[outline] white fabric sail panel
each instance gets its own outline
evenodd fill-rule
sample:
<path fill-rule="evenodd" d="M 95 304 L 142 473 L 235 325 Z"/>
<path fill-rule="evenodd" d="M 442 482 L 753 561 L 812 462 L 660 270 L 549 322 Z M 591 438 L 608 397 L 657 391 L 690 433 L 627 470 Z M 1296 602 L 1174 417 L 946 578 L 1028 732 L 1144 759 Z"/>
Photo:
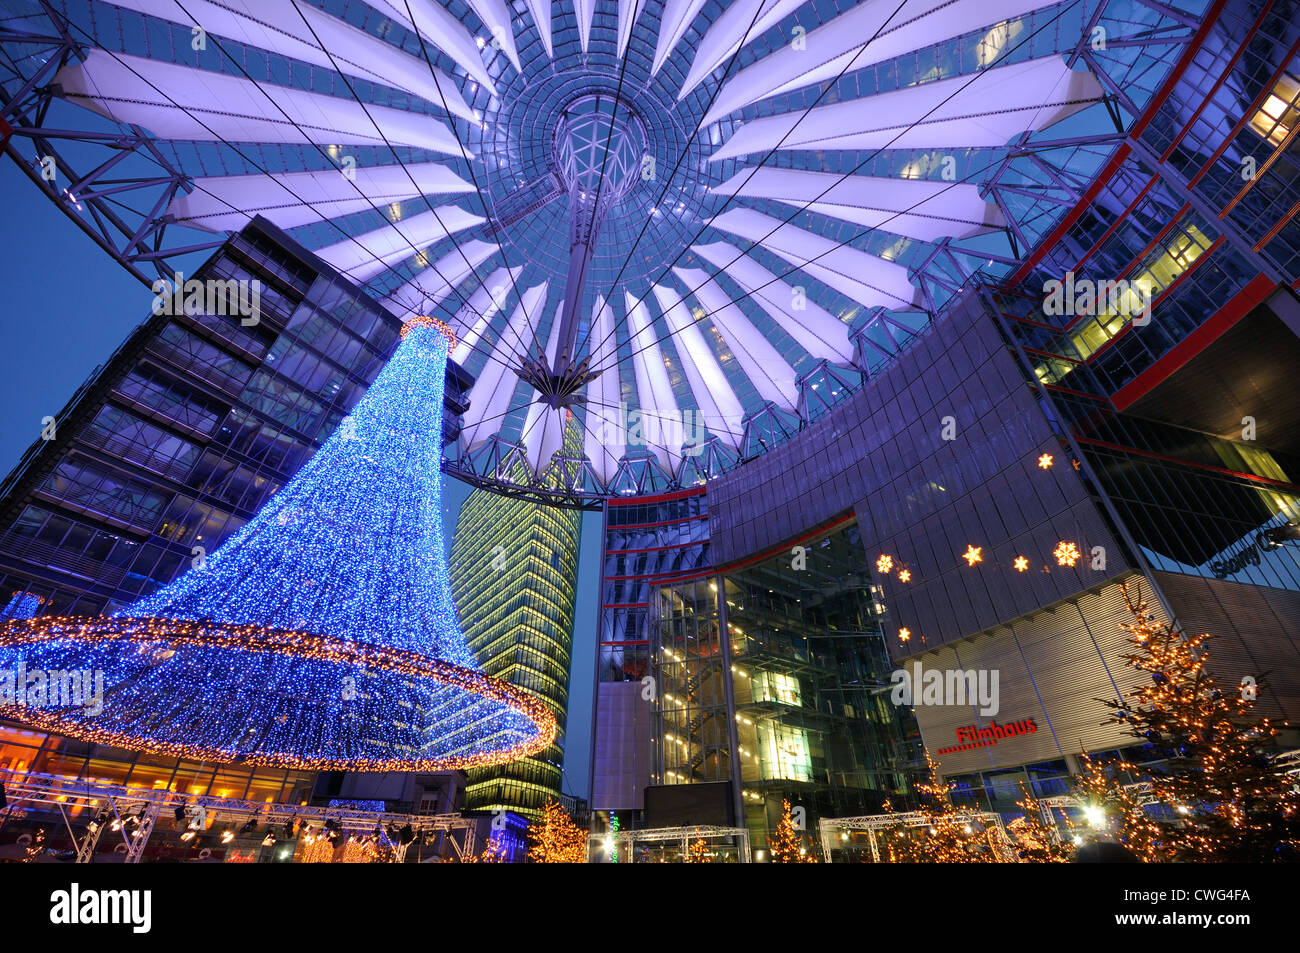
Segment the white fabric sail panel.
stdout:
<path fill-rule="evenodd" d="M 353 239 L 345 239 L 315 251 L 316 255 L 354 280 L 364 283 L 403 259 L 412 257 L 427 247 L 465 229 L 482 223 L 486 220 L 457 206 L 448 205 L 439 207 L 366 233 Z"/>
<path fill-rule="evenodd" d="M 1006 224 L 995 204 L 984 201 L 975 185 L 952 182 L 836 174 L 781 168 L 744 168 L 727 181 L 713 187 L 714 192 L 722 195 L 775 200 L 796 208 L 812 211 L 835 219 L 926 241 L 935 241 L 944 237 L 968 237 L 987 232 Z"/>
<path fill-rule="evenodd" d="M 707 0 L 667 0 L 660 21 L 660 25 L 651 70 L 652 77 L 657 73 L 705 4 Z"/>
<path fill-rule="evenodd" d="M 465 154 L 451 129 L 431 116 L 375 105 L 361 106 L 357 101 L 280 86 L 254 83 L 244 78 L 93 48 L 83 63 L 66 65 L 55 77 L 65 97 L 113 120 L 142 126 L 164 139 L 325 145 L 335 144 L 385 145 L 378 128 L 391 144 L 412 146 L 451 155 Z"/>
<path fill-rule="evenodd" d="M 726 63 L 736 50 L 758 38 L 767 30 L 803 4 L 806 0 L 732 0 L 724 9 L 702 39 L 677 99 L 682 99 L 709 74 Z"/>
<path fill-rule="evenodd" d="M 592 324 L 592 343 L 589 367 L 602 370 L 599 376 L 587 383 L 585 390 L 584 452 L 593 470 L 602 481 L 608 482 L 616 473 L 626 448 L 621 409 L 622 397 L 617 360 L 617 340 L 612 308 L 599 293 L 596 298 Z"/>
<path fill-rule="evenodd" d="M 791 413 L 797 412 L 798 392 L 795 372 L 787 361 L 732 301 L 730 296 L 704 270 L 675 267 L 672 272 L 685 284 L 688 294 L 694 295 L 725 342 L 732 355 L 762 398 Z"/>
<path fill-rule="evenodd" d="M 495 43 L 507 56 L 517 71 L 522 71 L 522 66 L 518 54 L 513 30 L 511 14 L 504 0 L 466 0 L 490 33 L 490 37 L 484 37 L 490 43 Z"/>
<path fill-rule="evenodd" d="M 686 378 L 704 426 L 724 444 L 739 450 L 743 437 L 744 408 L 700 331 L 690 310 L 675 290 L 656 284 L 652 289 L 673 339 Z"/>
<path fill-rule="evenodd" d="M 393 313 L 404 320 L 413 314 L 429 314 L 462 283 L 473 274 L 474 270 L 499 251 L 499 245 L 472 240 L 452 250 L 400 287 L 381 302 Z"/>
<path fill-rule="evenodd" d="M 910 283 L 905 267 L 846 246 L 839 246 L 831 239 L 751 209 L 731 209 L 714 219 L 711 224 L 714 228 L 758 244 L 853 300 L 867 307 L 876 306 L 907 309 L 916 306 L 918 292 Z"/>
<path fill-rule="evenodd" d="M 636 380 L 640 428 L 644 444 L 670 473 L 676 474 L 682 461 L 681 447 L 684 435 L 681 415 L 649 312 L 644 302 L 625 292 L 626 318 L 632 352 L 633 367 Z M 637 428 L 634 420 L 629 426 L 629 432 L 634 434 Z M 629 417 L 635 412 L 630 410 Z"/>
<path fill-rule="evenodd" d="M 645 8 L 647 0 L 618 0 L 618 36 L 617 55 L 620 60 L 624 57 L 636 20 Z"/>
<path fill-rule="evenodd" d="M 177 222 L 210 231 L 236 231 L 259 213 L 283 229 L 315 223 L 425 195 L 469 193 L 475 188 L 446 166 L 436 163 L 422 163 L 405 166 L 356 166 L 349 181 L 342 168 L 271 175 L 257 174 L 195 178 L 193 191 L 176 196 L 167 208 L 167 214 Z"/>
<path fill-rule="evenodd" d="M 391 16 L 442 51 L 492 94 L 496 95 L 495 85 L 485 67 L 475 38 L 466 27 L 437 0 L 366 0 L 367 5 L 380 12 Z M 408 15 L 408 7 L 414 18 Z"/>
<path fill-rule="evenodd" d="M 553 59 L 552 0 L 527 0 L 527 5 L 548 57 Z"/>
<path fill-rule="evenodd" d="M 462 442 L 467 449 L 472 449 L 497 433 L 507 412 L 520 378 L 499 352 L 500 359 L 488 360 L 468 394 L 468 408 L 463 418 Z M 534 340 L 539 316 L 545 303 L 548 282 L 525 289 L 501 336 L 503 341 Z"/>
<path fill-rule="evenodd" d="M 438 69 L 383 40 L 330 15 L 311 4 L 284 0 L 116 0 L 113 4 L 187 26 L 198 25 L 210 33 L 331 70 L 335 70 L 412 93 L 445 110 L 468 119 L 474 119 L 472 108 L 465 102 L 455 81 Z"/>
<path fill-rule="evenodd" d="M 767 315 L 813 357 L 844 365 L 852 365 L 854 353 L 846 325 L 798 289 L 775 275 L 730 243 L 719 242 L 713 244 L 692 246 L 693 251 L 737 283 Z"/>
<path fill-rule="evenodd" d="M 596 0 L 574 0 L 573 4 L 575 16 L 579 33 L 580 45 L 583 53 L 588 52 L 591 28 L 593 20 Z"/>
<path fill-rule="evenodd" d="M 806 34 L 803 46 L 785 45 L 737 73 L 724 84 L 701 125 L 707 125 L 760 100 L 814 84 L 834 80 L 843 73 L 865 68 L 989 25 L 1014 19 L 1045 5 L 1042 0 L 908 0 L 900 7 L 898 0 L 866 0 Z"/>
<path fill-rule="evenodd" d="M 479 341 L 495 315 L 503 308 L 523 270 L 523 265 L 511 269 L 499 268 L 492 272 L 478 288 L 473 291 L 466 302 L 457 312 L 455 324 L 457 335 L 457 344 L 452 354 L 452 360 L 463 366 L 476 349 Z"/>
<path fill-rule="evenodd" d="M 554 455 L 562 448 L 567 408 L 553 408 L 535 399 L 529 406 L 525 418 L 522 436 L 526 461 L 533 473 L 539 476 L 550 466 Z M 546 347 L 546 357 L 553 367 L 558 348 L 564 305 L 562 300 L 557 307 Z"/>
<path fill-rule="evenodd" d="M 775 149 L 788 150 L 952 149 L 1001 146 L 1021 132 L 1041 130 L 1102 99 L 1101 85 L 1091 73 L 1070 71 L 1062 57 L 1054 56 L 985 70 L 979 73 L 913 86 L 861 100 L 855 100 L 762 118 L 746 123 L 710 157 L 712 161 Z"/>

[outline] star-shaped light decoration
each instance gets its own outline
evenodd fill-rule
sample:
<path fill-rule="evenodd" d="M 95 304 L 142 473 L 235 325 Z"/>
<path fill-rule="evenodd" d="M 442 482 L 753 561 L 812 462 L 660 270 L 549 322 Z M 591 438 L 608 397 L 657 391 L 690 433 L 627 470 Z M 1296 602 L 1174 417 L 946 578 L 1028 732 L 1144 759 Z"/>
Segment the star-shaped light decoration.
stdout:
<path fill-rule="evenodd" d="M 961 556 L 968 562 L 968 566 L 973 566 L 982 561 L 982 548 L 968 545 L 966 552 Z"/>
<path fill-rule="evenodd" d="M 1045 470 L 1050 469 L 1054 463 L 1054 459 L 1052 455 L 1044 452 L 1038 459 L 1037 463 L 1039 468 Z"/>
<path fill-rule="evenodd" d="M 901 569 L 898 574 L 898 579 L 902 582 L 906 583 L 910 581 L 912 575 L 909 569 Z"/>
<path fill-rule="evenodd" d="M 1072 567 L 1077 563 L 1081 556 L 1081 552 L 1076 544 L 1072 542 L 1060 541 L 1052 553 L 1056 559 L 1059 566 Z"/>
<path fill-rule="evenodd" d="M 878 558 L 875 565 L 878 572 L 883 573 L 888 573 L 892 570 L 894 563 L 892 557 L 886 554 L 882 554 Z"/>
<path fill-rule="evenodd" d="M 905 627 L 899 629 L 898 634 L 898 638 L 900 642 L 906 642 L 910 640 L 911 634 L 910 630 Z"/>
<path fill-rule="evenodd" d="M 1027 558 L 1022 555 L 1018 555 L 1013 562 L 1013 566 L 1017 572 L 1023 573 L 1029 569 L 1029 562 Z"/>

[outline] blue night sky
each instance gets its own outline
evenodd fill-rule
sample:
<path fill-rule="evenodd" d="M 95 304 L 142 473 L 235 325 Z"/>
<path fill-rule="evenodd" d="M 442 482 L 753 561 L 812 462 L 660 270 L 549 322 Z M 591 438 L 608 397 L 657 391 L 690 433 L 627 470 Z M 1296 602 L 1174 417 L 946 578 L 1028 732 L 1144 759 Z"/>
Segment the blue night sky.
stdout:
<path fill-rule="evenodd" d="M 5 286 L 2 345 L 0 349 L 0 472 L 7 473 L 40 434 L 42 417 L 56 415 L 76 390 L 148 315 L 153 293 L 110 258 L 43 195 L 9 159 L 0 159 L 0 191 L 5 209 L 6 227 L 0 235 L 0 259 Z M 584 515 L 575 629 L 564 785 L 565 792 L 586 798 L 591 702 L 595 656 L 596 604 L 601 521 L 599 514 Z M 448 545 L 452 539 L 460 506 L 471 488 L 451 478 L 445 484 L 444 512 Z"/>

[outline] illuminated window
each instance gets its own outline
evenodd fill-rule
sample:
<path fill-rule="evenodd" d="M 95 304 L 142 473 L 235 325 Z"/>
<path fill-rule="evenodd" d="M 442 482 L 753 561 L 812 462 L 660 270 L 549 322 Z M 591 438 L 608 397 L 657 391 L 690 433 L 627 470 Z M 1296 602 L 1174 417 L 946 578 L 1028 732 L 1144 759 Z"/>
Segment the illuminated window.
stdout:
<path fill-rule="evenodd" d="M 793 677 L 781 673 L 769 672 L 756 672 L 754 676 L 753 689 L 755 700 L 773 701 L 796 706 L 801 705 L 799 682 Z"/>
<path fill-rule="evenodd" d="M 761 727 L 758 732 L 761 761 L 761 776 L 765 779 L 812 781 L 811 760 L 806 732 L 782 726 L 773 728 Z"/>
<path fill-rule="evenodd" d="M 1101 311 L 1094 317 L 1081 319 L 1078 327 L 1070 333 L 1064 354 L 1080 361 L 1086 361 L 1144 311 L 1141 290 L 1151 302 L 1189 269 L 1196 260 L 1202 256 L 1213 242 L 1195 225 L 1189 225 L 1166 239 L 1162 249 L 1124 282 L 1109 281 L 1096 283 L 1096 295 L 1093 306 Z M 1036 368 L 1037 376 L 1047 384 L 1056 383 L 1073 369 L 1073 365 L 1064 361 L 1047 361 Z"/>
<path fill-rule="evenodd" d="M 1300 120 L 1300 80 L 1285 72 L 1272 91 L 1265 99 L 1261 107 L 1250 120 L 1250 127 L 1273 146 L 1280 146 Z"/>

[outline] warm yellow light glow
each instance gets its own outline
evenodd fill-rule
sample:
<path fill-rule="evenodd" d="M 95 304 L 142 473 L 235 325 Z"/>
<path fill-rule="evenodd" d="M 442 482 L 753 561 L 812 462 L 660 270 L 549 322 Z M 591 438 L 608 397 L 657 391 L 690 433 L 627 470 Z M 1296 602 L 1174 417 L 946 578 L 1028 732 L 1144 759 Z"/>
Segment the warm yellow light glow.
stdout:
<path fill-rule="evenodd" d="M 1074 567 L 1081 557 L 1081 553 L 1077 545 L 1072 542 L 1060 541 L 1054 550 L 1053 555 L 1059 565 L 1066 567 Z"/>

